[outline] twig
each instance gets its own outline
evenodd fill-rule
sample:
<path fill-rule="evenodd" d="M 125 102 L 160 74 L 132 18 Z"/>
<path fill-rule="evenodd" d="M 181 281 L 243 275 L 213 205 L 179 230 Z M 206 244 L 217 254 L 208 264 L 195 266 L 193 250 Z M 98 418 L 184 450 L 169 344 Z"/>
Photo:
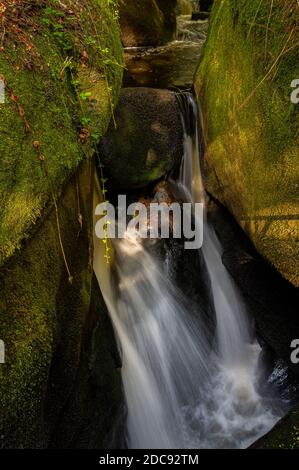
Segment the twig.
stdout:
<path fill-rule="evenodd" d="M 55 209 L 56 216 L 56 220 L 58 232 L 58 236 L 62 254 L 67 272 L 68 274 L 68 280 L 71 285 L 73 281 L 73 279 L 68 264 L 64 248 L 61 233 L 60 224 L 58 210 L 56 199 L 56 198 L 53 192 L 52 195 L 52 197 Z"/>
<path fill-rule="evenodd" d="M 77 210 L 78 220 L 80 227 L 80 229 L 78 235 L 78 237 L 83 227 L 83 217 L 81 211 L 80 204 L 80 200 L 79 187 L 78 182 L 77 171 L 75 171 L 76 190 L 77 200 Z"/>
<path fill-rule="evenodd" d="M 267 56 L 268 42 L 268 35 L 270 22 L 272 14 L 273 6 L 273 1 L 275 0 L 271 0 L 271 3 L 269 15 L 267 23 L 266 31 L 265 48 L 265 60 Z"/>
<path fill-rule="evenodd" d="M 251 32 L 251 30 L 254 24 L 261 6 L 263 0 L 261 0 L 256 11 L 256 13 L 253 19 L 247 34 L 247 39 L 248 39 Z"/>

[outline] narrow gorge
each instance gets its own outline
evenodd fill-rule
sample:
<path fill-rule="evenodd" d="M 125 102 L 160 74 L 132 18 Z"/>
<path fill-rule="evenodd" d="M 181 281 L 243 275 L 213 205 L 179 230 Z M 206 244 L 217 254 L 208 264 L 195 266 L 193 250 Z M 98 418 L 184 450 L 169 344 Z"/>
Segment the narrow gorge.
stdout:
<path fill-rule="evenodd" d="M 299 364 L 292 346 L 299 337 L 298 298 L 298 186 L 297 181 L 299 104 L 291 100 L 293 79 L 298 79 L 299 7 L 297 1 L 271 0 L 118 0 L 18 0 L 0 0 L 0 76 L 5 98 L 0 104 L 0 337 L 4 360 L 0 364 L 0 449 L 235 449 L 298 448 L 299 412 Z M 189 230 L 177 237 L 176 208 L 185 225 L 184 207 L 189 207 Z M 161 213 L 153 219 L 151 208 L 158 204 L 171 214 L 164 227 Z M 202 242 L 195 250 L 189 248 L 198 229 Z"/>

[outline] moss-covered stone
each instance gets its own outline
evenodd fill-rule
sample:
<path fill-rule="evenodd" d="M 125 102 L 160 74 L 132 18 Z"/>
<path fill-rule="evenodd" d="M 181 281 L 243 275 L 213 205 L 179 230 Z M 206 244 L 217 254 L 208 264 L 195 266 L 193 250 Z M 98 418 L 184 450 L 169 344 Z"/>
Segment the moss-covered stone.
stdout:
<path fill-rule="evenodd" d="M 115 3 L 111 0 L 64 1 L 46 0 L 6 1 L 1 2 L 1 22 L 5 28 L 0 54 L 0 75 L 5 84 L 6 102 L 0 105 L 0 292 L 0 338 L 5 344 L 5 364 L 0 364 L 0 448 L 48 446 L 75 384 L 82 357 L 82 342 L 89 319 L 92 275 L 92 243 L 94 164 L 92 156 L 109 123 L 120 90 L 122 77 L 122 51 Z M 83 404 L 76 417 L 83 419 L 86 410 Z"/>
<path fill-rule="evenodd" d="M 122 34 L 122 41 L 125 46 L 158 46 L 166 43 L 175 38 L 176 28 L 176 16 L 175 14 L 176 0 L 119 0 L 120 16 L 120 22 Z"/>
<path fill-rule="evenodd" d="M 66 180 L 82 160 L 91 156 L 94 141 L 99 141 L 107 128 L 120 88 L 122 76 L 122 54 L 116 9 L 113 1 L 107 0 L 66 1 L 62 3 L 54 0 L 31 1 L 19 1 L 7 0 L 1 3 L 7 8 L 2 13 L 2 19 L 5 29 L 0 56 L 0 73 L 6 87 L 6 103 L 0 105 L 0 127 L 1 131 L 0 150 L 0 266 L 18 249 L 54 193 L 59 193 Z"/>
<path fill-rule="evenodd" d="M 294 285 L 299 285 L 297 238 L 298 232 L 297 185 L 299 148 L 298 129 L 299 107 L 291 102 L 291 81 L 299 77 L 299 60 L 297 43 L 299 11 L 295 2 L 273 1 L 217 0 L 212 10 L 210 31 L 196 79 L 195 86 L 201 106 L 206 147 L 205 158 L 205 176 L 207 189 L 229 208 L 243 228 L 251 238 L 260 253 L 264 256 Z"/>
<path fill-rule="evenodd" d="M 143 187 L 152 182 L 157 180 L 180 164 L 183 153 L 183 128 L 180 116 L 180 107 L 174 92 L 144 87 L 138 88 L 126 88 L 122 90 L 115 114 L 116 128 L 112 122 L 100 145 L 101 159 L 106 168 L 105 172 L 109 181 L 109 187 L 117 191 Z"/>
<path fill-rule="evenodd" d="M 70 181 L 62 195 L 58 207 L 60 233 L 69 269 L 73 279 L 70 285 L 60 246 L 55 209 L 50 213 L 37 229 L 35 235 L 25 245 L 21 254 L 15 255 L 0 273 L 1 298 L 0 303 L 0 334 L 5 344 L 6 362 L 0 366 L 0 448 L 89 447 L 102 447 L 117 420 L 122 400 L 120 375 L 116 369 L 120 365 L 112 329 L 104 302 L 96 282 L 92 283 L 93 269 L 92 257 L 93 199 L 94 164 L 86 161 Z M 78 209 L 82 217 L 82 227 L 78 217 Z"/>
<path fill-rule="evenodd" d="M 176 13 L 179 15 L 191 15 L 194 9 L 193 2 L 190 0 L 178 0 L 177 2 Z"/>
<path fill-rule="evenodd" d="M 278 422 L 272 430 L 252 445 L 251 448 L 256 449 L 299 449 L 299 405 L 297 405 L 292 411 Z"/>
<path fill-rule="evenodd" d="M 77 376 L 67 400 L 60 420 L 53 434 L 51 444 L 51 448 L 118 448 L 122 444 L 124 424 L 122 420 L 124 405 L 122 393 L 122 383 L 120 370 L 121 362 L 115 339 L 114 332 L 108 312 L 95 275 L 92 284 L 90 309 L 83 333 L 80 365 Z"/>
<path fill-rule="evenodd" d="M 38 226 L 35 234 L 24 246 L 21 254 L 15 254 L 0 272 L 1 298 L 0 333 L 6 347 L 6 362 L 0 368 L 0 447 L 46 447 L 51 432 L 62 409 L 76 375 L 80 357 L 82 331 L 89 309 L 92 272 L 91 253 L 93 164 L 85 163 L 83 167 L 68 185 L 58 205 L 58 213 L 60 225 L 60 233 L 68 264 L 73 280 L 72 285 L 68 281 L 68 276 L 61 250 L 58 234 L 56 211 L 53 209 L 45 220 Z M 82 230 L 78 220 L 78 197 L 83 221 Z"/>

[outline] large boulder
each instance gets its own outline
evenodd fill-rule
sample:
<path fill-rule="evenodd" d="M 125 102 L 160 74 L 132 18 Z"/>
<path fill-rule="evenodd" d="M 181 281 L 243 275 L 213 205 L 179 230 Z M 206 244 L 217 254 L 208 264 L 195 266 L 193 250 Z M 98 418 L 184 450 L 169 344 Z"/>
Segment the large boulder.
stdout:
<path fill-rule="evenodd" d="M 175 93 L 167 90 L 161 90 L 142 87 L 138 88 L 127 88 L 122 90 L 115 114 L 116 127 L 112 120 L 108 131 L 101 144 L 102 161 L 105 167 L 105 174 L 108 178 L 109 187 L 120 190 L 142 187 L 160 178 L 179 164 L 183 151 L 183 127 L 180 114 L 180 107 Z"/>
<path fill-rule="evenodd" d="M 157 46 L 162 45 L 175 38 L 176 30 L 176 13 L 175 15 L 176 0 L 120 0 L 119 4 L 120 22 L 122 34 L 122 39 L 124 46 Z"/>
<path fill-rule="evenodd" d="M 191 15 L 194 10 L 194 6 L 192 0 L 178 0 L 177 2 L 176 13 L 179 15 Z"/>
<path fill-rule="evenodd" d="M 93 272 L 92 267 L 93 195 L 94 166 L 90 161 L 80 167 L 65 189 L 57 205 L 39 224 L 32 238 L 24 244 L 21 252 L 14 255 L 0 272 L 0 334 L 5 346 L 5 364 L 0 364 L 0 448 L 44 448 L 51 444 L 57 447 L 82 446 L 82 441 L 87 448 L 90 442 L 100 447 L 116 419 L 118 406 L 121 402 L 121 385 L 119 375 L 116 369 L 118 365 L 113 358 L 114 340 L 103 299 L 98 299 L 96 309 L 90 299 L 97 295 L 97 287 L 92 281 Z M 75 401 L 78 407 L 69 414 L 70 401 Z M 91 424 L 94 415 L 98 417 L 90 427 L 86 427 L 87 415 Z M 70 282 L 65 260 L 72 278 Z M 110 346 L 105 345 L 107 336 Z M 95 444 L 95 435 L 99 438 Z M 97 340 L 91 341 L 95 335 Z"/>
<path fill-rule="evenodd" d="M 283 276 L 295 285 L 299 285 L 297 236 L 298 232 L 298 186 L 297 182 L 299 153 L 298 132 L 299 106 L 291 101 L 291 82 L 299 76 L 298 48 L 294 46 L 296 26 L 299 19 L 299 11 L 295 1 L 286 3 L 282 0 L 260 2 L 259 0 L 237 0 L 233 2 L 216 2 L 212 10 L 210 31 L 196 78 L 195 85 L 202 112 L 202 120 L 206 147 L 205 154 L 205 187 L 231 211 L 241 226 L 251 238 L 259 252 L 270 261 Z"/>

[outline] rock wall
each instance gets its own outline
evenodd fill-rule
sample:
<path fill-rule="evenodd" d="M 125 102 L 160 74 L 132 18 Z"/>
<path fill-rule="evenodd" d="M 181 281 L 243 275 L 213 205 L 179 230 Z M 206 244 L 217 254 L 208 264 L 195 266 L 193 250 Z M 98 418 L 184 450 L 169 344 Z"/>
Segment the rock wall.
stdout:
<path fill-rule="evenodd" d="M 5 344 L 5 364 L 0 364 L 0 448 L 43 448 L 54 444 L 53 435 L 60 433 L 59 447 L 67 447 L 70 441 L 75 445 L 95 441 L 86 428 L 86 419 L 93 405 L 94 416 L 106 416 L 111 408 L 109 420 L 99 419 L 93 430 L 98 436 L 97 446 L 109 430 L 107 424 L 113 425 L 121 391 L 116 376 L 116 366 L 103 343 L 103 335 L 113 339 L 109 328 L 101 318 L 105 313 L 104 304 L 97 303 L 99 310 L 92 309 L 92 244 L 94 164 L 92 157 L 95 147 L 105 133 L 119 93 L 122 79 L 122 50 L 115 4 L 109 0 L 94 0 L 57 2 L 53 0 L 7 1 L 1 2 L 0 15 L 5 28 L 0 56 L 1 79 L 5 84 L 5 103 L 0 105 L 0 280 L 0 338 Z M 74 435 L 60 432 L 64 425 L 64 413 L 76 386 L 78 396 L 76 413 L 72 415 Z M 91 347 L 85 344 L 94 334 L 101 323 L 101 341 Z M 101 375 L 101 367 L 104 376 L 108 377 L 104 387 L 100 380 L 92 380 L 95 374 Z M 80 383 L 78 379 L 83 363 L 86 367 Z M 117 390 L 111 396 L 110 406 L 108 388 Z M 92 357 L 98 357 L 92 370 Z M 90 391 L 91 383 L 97 386 Z"/>
<path fill-rule="evenodd" d="M 178 15 L 191 15 L 193 11 L 194 10 L 192 1 L 190 0 L 178 0 L 177 3 L 176 11 Z"/>
<path fill-rule="evenodd" d="M 208 38 L 196 77 L 195 86 L 201 108 L 205 145 L 205 182 L 207 189 L 231 211 L 241 226 L 251 238 L 259 252 L 270 261 L 283 276 L 295 285 L 299 285 L 297 240 L 298 230 L 298 206 L 297 202 L 298 186 L 298 164 L 299 150 L 298 129 L 299 105 L 291 102 L 291 82 L 299 76 L 299 60 L 297 43 L 299 14 L 296 2 L 273 1 L 218 0 L 213 7 Z"/>
<path fill-rule="evenodd" d="M 60 233 L 72 279 L 70 283 L 61 251 L 55 209 L 39 224 L 34 235 L 23 247 L 22 253 L 14 256 L 0 272 L 1 301 L 0 333 L 6 347 L 6 363 L 0 366 L 0 448 L 45 447 L 100 447 L 113 427 L 121 405 L 121 376 L 116 370 L 120 365 L 114 338 L 107 311 L 96 282 L 92 283 L 93 269 L 92 264 L 93 196 L 94 164 L 90 162 L 83 164 L 68 184 L 57 206 L 60 225 Z M 78 219 L 78 200 L 80 204 L 82 227 Z"/>
<path fill-rule="evenodd" d="M 20 247 L 22 240 L 28 236 L 32 227 L 52 198 L 53 193 L 57 194 L 74 170 L 83 159 L 91 155 L 94 142 L 98 142 L 104 134 L 110 120 L 112 109 L 117 100 L 122 79 L 122 52 L 116 11 L 113 2 L 106 0 L 94 0 L 57 2 L 53 0 L 22 0 L 18 2 L 6 0 L 0 12 L 5 29 L 0 56 L 0 77 L 5 84 L 5 103 L 0 105 L 0 127 L 2 137 L 0 143 L 0 266 Z"/>

